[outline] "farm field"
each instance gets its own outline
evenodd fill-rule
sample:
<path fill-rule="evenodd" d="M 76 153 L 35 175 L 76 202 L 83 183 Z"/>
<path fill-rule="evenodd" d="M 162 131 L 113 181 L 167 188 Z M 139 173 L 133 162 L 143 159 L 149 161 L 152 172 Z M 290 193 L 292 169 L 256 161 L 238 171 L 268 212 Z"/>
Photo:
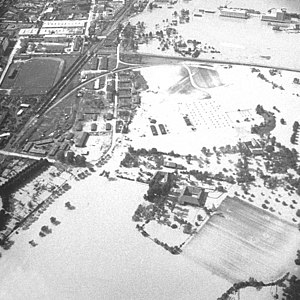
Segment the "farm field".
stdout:
<path fill-rule="evenodd" d="M 258 280 L 269 281 L 276 279 L 288 272 L 293 268 L 293 260 L 299 245 L 299 233 L 297 227 L 286 222 L 269 213 L 236 198 L 231 198 L 227 197 L 222 203 L 218 209 L 218 213 L 212 217 L 199 233 L 185 249 L 185 254 L 196 262 L 206 267 L 215 273 L 232 282 L 247 280 L 252 277 Z"/>

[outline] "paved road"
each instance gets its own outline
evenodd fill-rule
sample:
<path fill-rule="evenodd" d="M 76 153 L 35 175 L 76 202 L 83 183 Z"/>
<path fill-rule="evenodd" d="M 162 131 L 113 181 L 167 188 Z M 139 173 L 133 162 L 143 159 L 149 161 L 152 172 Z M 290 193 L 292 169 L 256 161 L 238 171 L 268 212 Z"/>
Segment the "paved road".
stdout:
<path fill-rule="evenodd" d="M 279 65 L 275 65 L 271 63 L 263 63 L 247 62 L 231 60 L 206 59 L 197 58 L 181 57 L 163 55 L 159 55 L 147 53 L 125 53 L 127 52 L 121 54 L 125 54 L 129 56 L 131 55 L 135 57 L 138 56 L 142 58 L 146 58 L 150 60 L 152 58 L 157 60 L 152 63 L 150 62 L 152 61 L 146 61 L 147 66 L 148 65 L 156 65 L 172 63 L 177 62 L 175 61 L 182 62 L 192 62 L 203 63 L 216 64 L 235 65 L 266 68 L 271 68 L 283 70 L 287 71 L 298 72 L 300 73 L 300 69 L 295 67 L 296 68 L 291 68 Z M 156 61 L 161 59 L 161 62 Z"/>

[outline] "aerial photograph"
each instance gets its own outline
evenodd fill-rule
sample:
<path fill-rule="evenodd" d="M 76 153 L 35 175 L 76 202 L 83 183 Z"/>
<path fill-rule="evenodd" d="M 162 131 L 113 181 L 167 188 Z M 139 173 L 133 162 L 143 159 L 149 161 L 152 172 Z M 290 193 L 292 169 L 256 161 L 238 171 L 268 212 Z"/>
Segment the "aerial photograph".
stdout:
<path fill-rule="evenodd" d="M 0 0 L 0 300 L 238 300 L 300 300 L 300 0 Z"/>

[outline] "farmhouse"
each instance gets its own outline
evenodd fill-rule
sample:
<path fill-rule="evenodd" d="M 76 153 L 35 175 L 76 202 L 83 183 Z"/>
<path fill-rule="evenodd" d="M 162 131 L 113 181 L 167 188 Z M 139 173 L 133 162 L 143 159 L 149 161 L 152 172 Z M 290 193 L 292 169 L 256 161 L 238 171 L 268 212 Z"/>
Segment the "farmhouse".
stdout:
<path fill-rule="evenodd" d="M 187 205 L 185 204 L 203 207 L 205 204 L 207 198 L 207 194 L 209 194 L 202 188 L 191 186 L 185 186 L 182 190 L 179 197 L 178 198 L 178 203 L 182 205 Z"/>

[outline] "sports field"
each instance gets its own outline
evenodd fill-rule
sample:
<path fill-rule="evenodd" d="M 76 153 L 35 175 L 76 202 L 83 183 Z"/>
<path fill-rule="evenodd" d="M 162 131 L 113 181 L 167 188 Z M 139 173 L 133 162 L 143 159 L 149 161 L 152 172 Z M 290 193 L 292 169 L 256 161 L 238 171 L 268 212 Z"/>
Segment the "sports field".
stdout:
<path fill-rule="evenodd" d="M 300 238 L 298 228 L 272 215 L 237 198 L 231 198 L 227 197 L 220 206 L 218 210 L 220 213 L 213 216 L 185 249 L 184 254 L 194 261 L 206 267 L 213 273 L 225 278 L 230 281 L 235 282 L 249 279 L 250 277 L 267 282 L 277 278 L 296 267 L 293 262 L 299 247 Z"/>
<path fill-rule="evenodd" d="M 26 61 L 17 65 L 12 65 L 10 69 L 14 68 L 17 70 L 17 74 L 14 79 L 10 79 L 6 77 L 2 87 L 14 89 L 15 91 L 24 95 L 30 95 L 45 94 L 57 81 L 61 76 L 64 64 L 64 60 L 57 58 L 50 58 L 34 58 Z"/>

